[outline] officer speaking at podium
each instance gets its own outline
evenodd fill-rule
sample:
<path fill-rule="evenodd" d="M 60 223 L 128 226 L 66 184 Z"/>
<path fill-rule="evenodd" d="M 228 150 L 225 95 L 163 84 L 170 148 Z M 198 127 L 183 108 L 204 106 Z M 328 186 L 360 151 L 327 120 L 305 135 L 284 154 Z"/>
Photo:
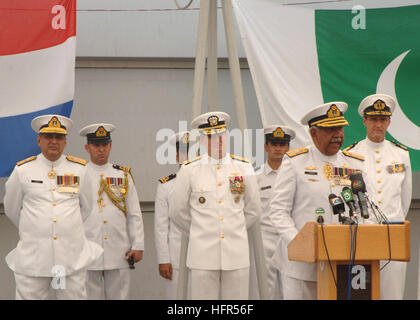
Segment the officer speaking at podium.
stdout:
<path fill-rule="evenodd" d="M 334 215 L 329 199 L 330 194 L 340 195 L 344 186 L 350 186 L 350 174 L 361 171 L 364 159 L 361 155 L 340 151 L 344 140 L 344 126 L 349 126 L 344 116 L 348 106 L 343 102 L 331 102 L 314 107 L 301 118 L 302 125 L 308 125 L 313 144 L 305 147 L 287 152 L 275 182 L 272 200 L 270 204 L 270 215 L 273 225 L 277 229 L 281 240 L 273 257 L 273 261 L 282 274 L 283 294 L 285 299 L 301 300 L 317 298 L 316 271 L 316 264 L 301 262 L 289 261 L 285 255 L 289 243 L 297 234 L 307 221 L 315 221 L 315 213 L 317 209 L 321 208 L 325 211 L 324 224 L 339 223 L 338 215 Z"/>

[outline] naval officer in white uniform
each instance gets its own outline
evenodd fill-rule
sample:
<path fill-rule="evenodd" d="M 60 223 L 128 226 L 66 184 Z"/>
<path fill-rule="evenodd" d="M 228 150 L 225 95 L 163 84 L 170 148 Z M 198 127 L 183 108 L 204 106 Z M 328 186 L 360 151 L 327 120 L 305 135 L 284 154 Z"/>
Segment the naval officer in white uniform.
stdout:
<path fill-rule="evenodd" d="M 56 299 L 86 299 L 86 267 L 102 254 L 102 248 L 86 239 L 83 228 L 83 220 L 88 215 L 90 208 L 90 201 L 83 192 L 83 188 L 87 186 L 85 166 L 87 161 L 79 158 L 62 155 L 66 145 L 66 135 L 71 130 L 73 123 L 71 119 L 58 115 L 45 115 L 34 118 L 31 123 L 32 129 L 38 133 L 37 141 L 42 153 L 18 162 L 6 184 L 6 192 L 4 200 L 5 213 L 19 230 L 20 239 L 16 248 L 6 256 L 6 262 L 15 274 L 16 288 L 16 299 L 48 299 L 49 287 L 53 287 Z"/>
<path fill-rule="evenodd" d="M 166 177 L 159 179 L 159 183 L 157 188 L 155 200 L 155 211 L 154 228 L 155 244 L 159 267 L 159 275 L 165 279 L 165 297 L 169 300 L 175 300 L 176 298 L 179 270 L 179 261 L 181 242 L 181 232 L 174 224 L 170 216 L 170 209 L 171 205 L 170 198 L 173 192 L 177 175 L 174 173 Z M 189 131 L 176 133 L 170 140 L 170 144 L 176 148 L 176 161 L 181 164 L 188 159 L 189 143 Z"/>
<path fill-rule="evenodd" d="M 274 187 L 272 200 L 270 204 L 270 218 L 281 239 L 280 246 L 273 255 L 273 260 L 282 274 L 283 298 L 296 300 L 317 298 L 316 271 L 316 264 L 312 263 L 298 262 L 282 259 L 287 253 L 287 247 L 307 221 L 315 221 L 315 210 L 322 207 L 325 211 L 325 224 L 338 223 L 338 218 L 334 215 L 328 199 L 330 194 L 339 195 L 344 186 L 350 186 L 349 174 L 361 171 L 364 159 L 362 156 L 340 150 L 344 140 L 344 126 L 348 126 L 348 121 L 343 117 L 348 105 L 343 102 L 331 102 L 314 107 L 305 114 L 301 121 L 302 125 L 308 125 L 313 144 L 305 147 L 287 152 L 282 162 Z"/>
<path fill-rule="evenodd" d="M 397 103 L 394 98 L 385 94 L 372 94 L 363 99 L 359 106 L 358 111 L 366 128 L 367 136 L 364 140 L 357 142 L 345 149 L 365 156 L 364 170 L 369 173 L 367 179 L 367 191 L 369 195 L 389 221 L 405 221 L 409 210 L 412 193 L 412 179 L 410 159 L 408 149 L 395 141 L 389 141 L 384 138 L 391 121 L 391 117 Z M 403 300 L 407 262 L 394 261 L 381 261 L 380 286 L 380 293 L 381 299 L 390 300 Z M 371 219 L 376 223 L 380 222 L 371 214 Z"/>
<path fill-rule="evenodd" d="M 89 125 L 81 129 L 79 133 L 88 139 L 84 149 L 90 154 L 90 161 L 87 165 L 87 174 L 91 183 L 87 192 L 93 200 L 90 214 L 84 224 L 87 238 L 101 246 L 104 251 L 102 256 L 94 263 L 89 266 L 87 274 L 87 299 L 125 300 L 129 298 L 130 280 L 129 260 L 132 265 L 142 259 L 144 247 L 144 235 L 142 214 L 135 185 L 129 168 L 107 162 L 112 148 L 111 132 L 116 128 L 113 124 L 99 123 Z"/>
<path fill-rule="evenodd" d="M 247 229 L 259 219 L 261 209 L 257 182 L 251 164 L 246 160 L 227 153 L 226 148 L 228 136 L 225 131 L 230 118 L 229 114 L 222 112 L 209 112 L 199 116 L 192 121 L 191 127 L 200 131 L 200 144 L 207 149 L 204 154 L 183 164 L 177 176 L 173 196 L 173 206 L 171 213 L 175 223 L 183 232 L 189 235 L 189 240 L 186 265 L 191 271 L 191 299 L 247 299 L 249 295 L 249 266 L 250 262 Z"/>
<path fill-rule="evenodd" d="M 272 125 L 264 127 L 265 144 L 264 148 L 267 153 L 267 160 L 263 165 L 256 169 L 256 175 L 258 184 L 260 188 L 260 196 L 262 209 L 260 222 L 264 253 L 267 269 L 267 282 L 270 299 L 282 299 L 283 295 L 281 283 L 281 276 L 279 270 L 272 264 L 272 258 L 279 241 L 279 236 L 276 229 L 273 226 L 269 216 L 270 210 L 270 202 L 272 197 L 274 184 L 284 156 L 290 149 L 290 141 L 294 139 L 296 134 L 294 130 L 284 125 Z M 258 290 L 254 265 L 251 259 L 251 278 L 250 283 L 252 284 L 251 293 L 251 298 L 258 296 Z"/>

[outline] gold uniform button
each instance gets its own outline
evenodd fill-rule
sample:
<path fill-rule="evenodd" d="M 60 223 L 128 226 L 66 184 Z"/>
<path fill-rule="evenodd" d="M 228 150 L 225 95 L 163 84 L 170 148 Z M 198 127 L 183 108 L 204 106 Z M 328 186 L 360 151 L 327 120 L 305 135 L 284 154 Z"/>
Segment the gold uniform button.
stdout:
<path fill-rule="evenodd" d="M 56 202 L 53 202 L 52 205 L 55 206 L 56 206 Z"/>
<path fill-rule="evenodd" d="M 378 163 L 379 165 L 380 161 L 379 159 L 375 161 L 377 162 L 375 163 Z"/>
<path fill-rule="evenodd" d="M 378 154 L 380 152 L 379 149 L 377 149 L 374 151 Z"/>
<path fill-rule="evenodd" d="M 382 202 L 382 200 L 378 200 L 378 203 L 381 204 Z"/>
<path fill-rule="evenodd" d="M 54 235 L 53 238 L 55 241 L 57 238 L 57 236 Z"/>
<path fill-rule="evenodd" d="M 107 223 L 108 222 L 105 218 L 104 221 L 104 223 Z"/>
<path fill-rule="evenodd" d="M 381 174 L 381 170 L 377 170 L 378 175 L 380 172 Z"/>
<path fill-rule="evenodd" d="M 379 178 L 379 180 L 377 180 L 377 183 L 381 183 L 382 182 Z"/>
<path fill-rule="evenodd" d="M 224 235 L 221 235 L 221 239 L 224 239 Z"/>
<path fill-rule="evenodd" d="M 108 237 L 106 236 L 105 235 L 104 240 L 108 240 Z"/>
<path fill-rule="evenodd" d="M 218 184 L 219 187 L 223 185 L 222 184 L 220 181 Z"/>
<path fill-rule="evenodd" d="M 220 165 L 217 165 L 217 170 L 221 169 L 220 168 Z"/>
<path fill-rule="evenodd" d="M 218 203 L 222 203 L 222 200 L 218 200 Z"/>
<path fill-rule="evenodd" d="M 57 189 L 54 187 L 50 190 L 55 191 Z"/>
<path fill-rule="evenodd" d="M 220 221 L 223 221 L 225 219 L 222 217 L 220 217 Z"/>
<path fill-rule="evenodd" d="M 56 217 L 55 219 L 54 217 L 53 222 L 56 223 L 57 221 Z"/>
<path fill-rule="evenodd" d="M 379 189 L 377 192 L 380 194 L 381 192 L 382 194 L 382 190 Z"/>

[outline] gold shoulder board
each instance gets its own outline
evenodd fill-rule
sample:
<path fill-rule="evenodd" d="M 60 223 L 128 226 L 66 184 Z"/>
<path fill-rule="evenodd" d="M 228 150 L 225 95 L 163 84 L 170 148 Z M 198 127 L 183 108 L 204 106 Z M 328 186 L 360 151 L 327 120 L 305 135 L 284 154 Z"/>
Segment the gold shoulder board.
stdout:
<path fill-rule="evenodd" d="M 65 158 L 68 160 L 72 162 L 74 162 L 82 165 L 86 165 L 87 161 L 84 159 L 76 157 L 69 155 Z"/>
<path fill-rule="evenodd" d="M 348 151 L 355 147 L 357 145 L 359 141 L 357 141 L 355 142 L 349 146 L 344 149 L 343 151 Z"/>
<path fill-rule="evenodd" d="M 245 158 L 239 157 L 232 154 L 230 154 L 230 157 L 235 160 L 238 160 L 244 162 L 249 163 L 249 160 Z"/>
<path fill-rule="evenodd" d="M 118 169 L 116 170 L 121 170 L 127 173 L 129 173 L 132 179 L 134 184 L 135 184 L 134 176 L 133 175 L 130 167 L 121 166 L 119 165 L 113 164 L 113 168 Z"/>
<path fill-rule="evenodd" d="M 162 184 L 167 182 L 175 178 L 176 176 L 176 174 L 172 174 L 168 176 L 160 179 L 159 180 Z"/>
<path fill-rule="evenodd" d="M 309 151 L 307 148 L 298 148 L 300 149 L 295 149 L 287 152 L 286 154 L 291 158 L 296 156 L 299 155 L 306 153 Z"/>
<path fill-rule="evenodd" d="M 364 156 L 354 153 L 349 152 L 345 150 L 343 150 L 343 154 L 346 156 L 350 157 L 363 161 L 365 160 Z"/>
<path fill-rule="evenodd" d="M 124 171 L 130 172 L 131 170 L 131 168 L 130 167 L 126 167 L 114 164 L 113 167 L 113 168 Z"/>
<path fill-rule="evenodd" d="M 399 143 L 394 140 L 391 141 L 391 142 L 398 147 L 406 151 L 408 151 L 408 148 L 403 145 Z"/>
<path fill-rule="evenodd" d="M 200 159 L 202 157 L 200 156 L 197 157 L 193 159 L 184 161 L 183 164 L 183 165 L 187 165 L 196 161 Z"/>
<path fill-rule="evenodd" d="M 15 165 L 20 166 L 31 161 L 35 160 L 38 157 L 36 156 L 33 156 L 29 157 L 25 159 L 18 162 L 17 163 L 17 164 Z"/>

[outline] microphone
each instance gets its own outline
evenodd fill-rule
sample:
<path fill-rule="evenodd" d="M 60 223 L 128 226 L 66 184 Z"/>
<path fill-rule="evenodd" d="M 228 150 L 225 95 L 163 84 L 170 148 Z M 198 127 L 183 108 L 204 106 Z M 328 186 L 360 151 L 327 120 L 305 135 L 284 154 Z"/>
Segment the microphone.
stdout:
<path fill-rule="evenodd" d="M 322 208 L 317 208 L 315 211 L 315 217 L 318 224 L 324 224 L 325 220 L 324 215 L 325 217 L 325 210 Z"/>
<path fill-rule="evenodd" d="M 360 211 L 361 211 L 361 215 L 364 219 L 368 219 L 369 217 L 368 209 L 367 204 L 367 197 L 364 192 L 359 192 L 358 195 Z"/>
<path fill-rule="evenodd" d="M 346 187 L 343 187 L 341 194 L 344 201 L 348 206 L 350 210 L 349 209 L 349 213 L 350 217 L 357 213 L 355 206 L 355 202 L 353 197 L 353 193 L 351 189 L 349 187 L 345 186 Z"/>
<path fill-rule="evenodd" d="M 329 198 L 329 202 L 333 210 L 333 215 L 338 215 L 339 219 L 339 222 L 343 224 L 353 224 L 354 222 L 350 219 L 347 217 L 341 215 L 345 212 L 345 206 L 343 201 L 341 197 L 337 196 L 334 194 L 330 194 L 328 198 Z"/>
<path fill-rule="evenodd" d="M 352 192 L 357 195 L 358 199 L 358 204 L 361 212 L 361 216 L 366 219 L 369 218 L 368 208 L 367 205 L 366 186 L 361 173 L 354 173 L 356 174 L 351 174 L 350 177 L 351 182 Z"/>

